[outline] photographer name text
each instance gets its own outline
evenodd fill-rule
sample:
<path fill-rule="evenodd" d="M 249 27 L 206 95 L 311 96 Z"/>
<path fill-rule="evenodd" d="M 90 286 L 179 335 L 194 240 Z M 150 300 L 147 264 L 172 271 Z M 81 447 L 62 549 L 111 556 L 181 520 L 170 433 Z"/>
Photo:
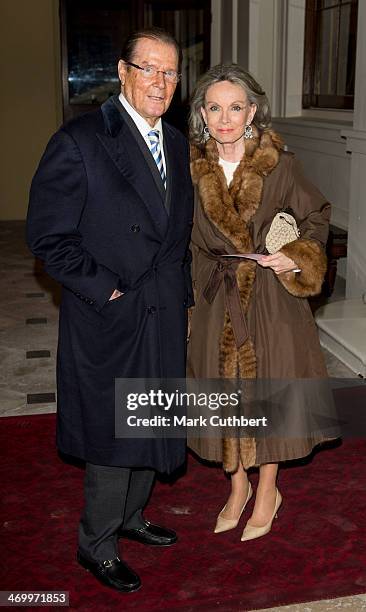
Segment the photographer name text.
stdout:
<path fill-rule="evenodd" d="M 191 428 L 212 426 L 213 427 L 267 427 L 267 417 L 253 418 L 247 418 L 243 416 L 234 416 L 222 417 L 215 415 L 208 417 L 198 416 L 200 417 L 190 418 L 186 416 L 178 416 L 176 415 L 172 417 L 156 415 L 150 418 L 137 417 L 136 415 L 129 415 L 126 420 L 128 427 L 193 427 Z"/>

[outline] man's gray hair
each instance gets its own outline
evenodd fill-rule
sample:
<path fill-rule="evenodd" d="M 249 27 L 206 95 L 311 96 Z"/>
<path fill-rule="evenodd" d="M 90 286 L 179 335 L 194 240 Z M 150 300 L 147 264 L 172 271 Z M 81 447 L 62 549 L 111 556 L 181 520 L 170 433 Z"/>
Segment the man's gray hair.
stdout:
<path fill-rule="evenodd" d="M 246 93 L 249 104 L 255 104 L 257 109 L 252 123 L 260 130 L 271 127 L 271 113 L 269 103 L 266 94 L 250 73 L 246 71 L 236 64 L 221 64 L 215 66 L 207 71 L 199 80 L 192 95 L 191 100 L 189 120 L 189 134 L 191 142 L 199 146 L 203 145 L 205 141 L 204 136 L 204 131 L 205 124 L 201 112 L 201 108 L 205 106 L 205 99 L 208 88 L 212 85 L 219 82 L 226 81 L 241 86 Z"/>

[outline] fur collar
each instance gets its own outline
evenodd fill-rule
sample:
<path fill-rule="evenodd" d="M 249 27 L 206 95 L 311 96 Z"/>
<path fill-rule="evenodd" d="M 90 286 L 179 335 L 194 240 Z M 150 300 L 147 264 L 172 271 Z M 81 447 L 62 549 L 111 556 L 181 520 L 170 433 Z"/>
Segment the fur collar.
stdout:
<path fill-rule="evenodd" d="M 283 144 L 279 136 L 270 129 L 260 133 L 254 128 L 254 138 L 247 141 L 245 154 L 234 174 L 230 188 L 227 187 L 226 179 L 222 169 L 218 162 L 218 153 L 216 143 L 211 137 L 203 150 L 193 145 L 191 151 L 191 170 L 193 183 L 197 186 L 200 199 L 207 216 L 215 226 L 233 245 L 238 252 L 250 252 L 252 244 L 248 229 L 248 223 L 257 210 L 261 200 L 263 188 L 263 180 L 277 165 Z"/>

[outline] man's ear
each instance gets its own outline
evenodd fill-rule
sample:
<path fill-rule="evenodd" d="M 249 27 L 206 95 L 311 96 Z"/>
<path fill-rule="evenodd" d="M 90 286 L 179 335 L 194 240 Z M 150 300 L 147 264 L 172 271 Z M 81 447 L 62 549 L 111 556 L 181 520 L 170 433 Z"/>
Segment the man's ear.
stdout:
<path fill-rule="evenodd" d="M 124 60 L 119 60 L 118 65 L 118 75 L 122 85 L 124 85 L 127 68 L 126 64 L 122 61 Z"/>

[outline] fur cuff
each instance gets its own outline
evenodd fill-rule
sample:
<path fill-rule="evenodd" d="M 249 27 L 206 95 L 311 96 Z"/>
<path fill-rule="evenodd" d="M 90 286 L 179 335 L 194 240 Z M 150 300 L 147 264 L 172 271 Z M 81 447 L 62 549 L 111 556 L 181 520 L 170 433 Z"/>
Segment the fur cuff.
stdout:
<path fill-rule="evenodd" d="M 279 280 L 289 293 L 297 297 L 308 297 L 319 294 L 321 291 L 322 285 L 327 268 L 327 259 L 324 250 L 319 243 L 314 240 L 300 238 L 287 244 L 281 248 L 281 252 L 288 257 L 292 259 L 301 270 L 300 273 L 289 272 L 278 275 Z"/>

